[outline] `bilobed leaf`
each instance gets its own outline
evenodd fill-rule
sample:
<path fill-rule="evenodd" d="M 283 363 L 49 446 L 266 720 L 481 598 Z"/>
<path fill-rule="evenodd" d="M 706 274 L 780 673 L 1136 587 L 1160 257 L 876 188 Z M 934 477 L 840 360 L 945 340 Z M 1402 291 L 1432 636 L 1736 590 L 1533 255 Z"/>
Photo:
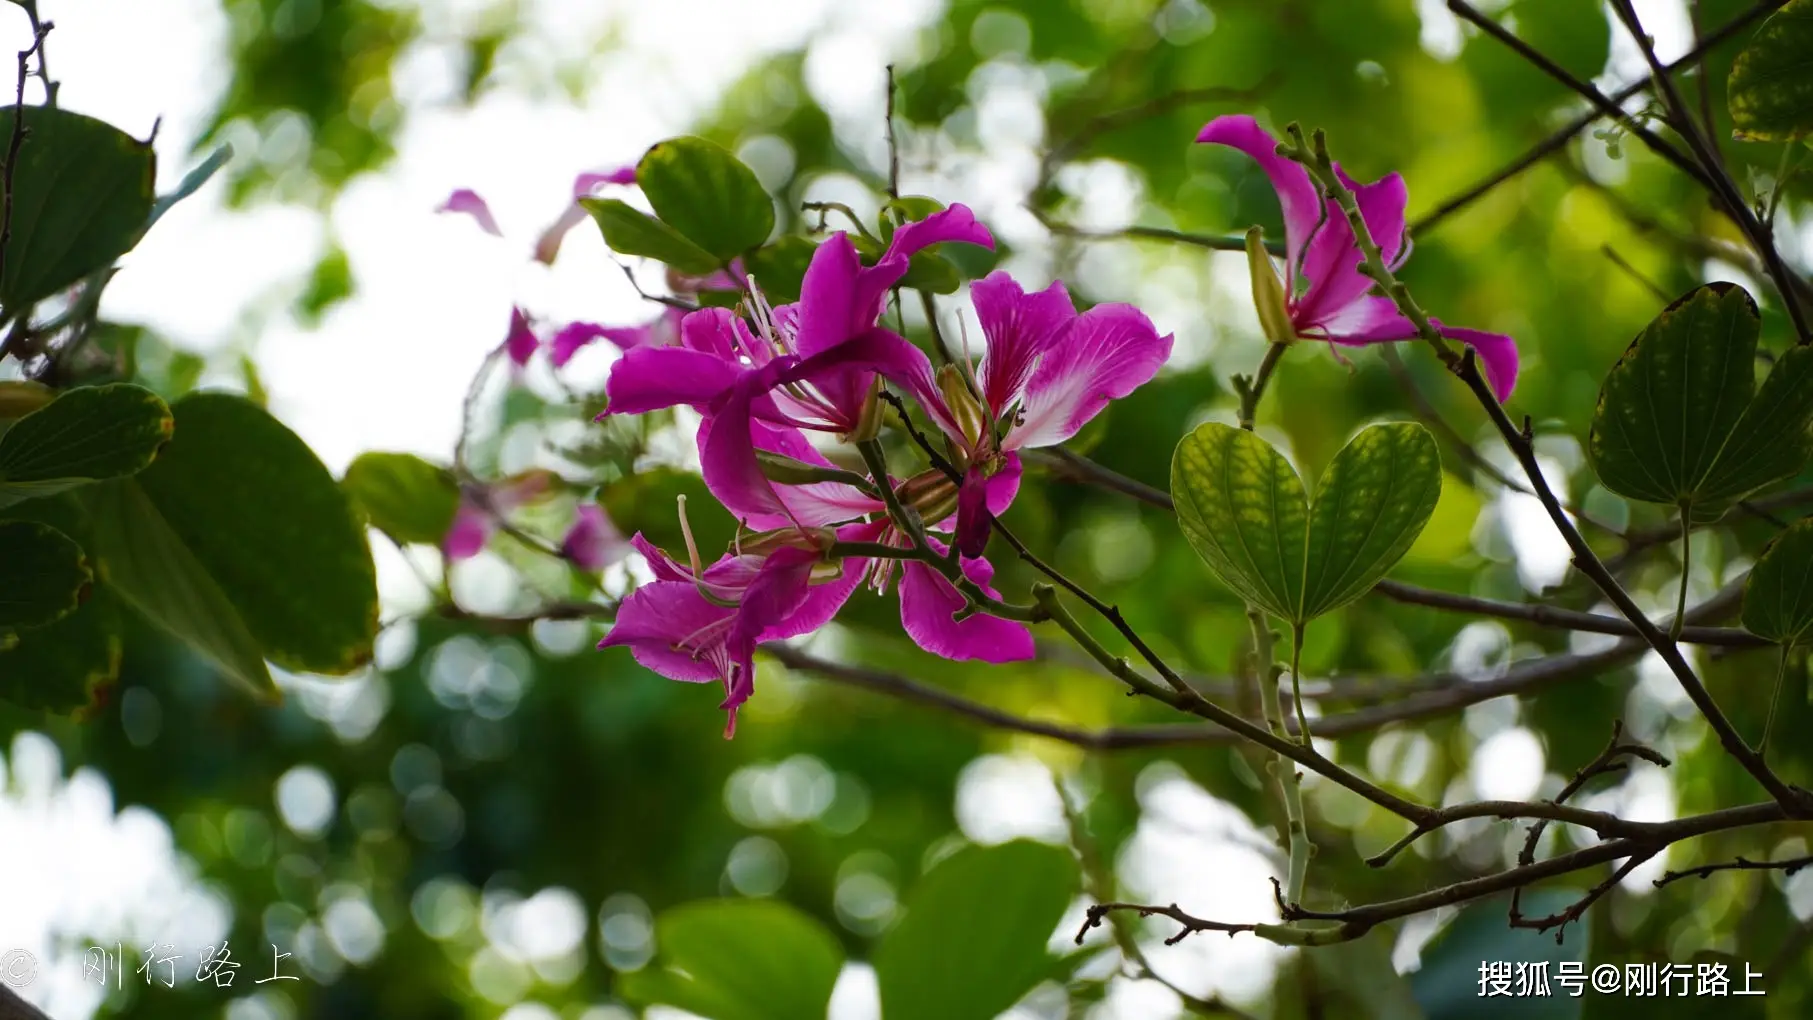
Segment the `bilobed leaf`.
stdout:
<path fill-rule="evenodd" d="M 64 533 L 46 524 L 30 521 L 0 520 L 0 628 L 28 628 L 48 625 L 76 610 L 94 577 L 81 547 Z"/>
<path fill-rule="evenodd" d="M 787 235 L 750 253 L 745 259 L 745 267 L 772 304 L 778 305 L 798 300 L 804 275 L 817 248 L 816 242 L 797 235 Z"/>
<path fill-rule="evenodd" d="M 198 392 L 175 403 L 176 436 L 155 463 L 135 479 L 171 529 L 236 608 L 266 658 L 288 669 L 329 674 L 350 673 L 370 660 L 378 619 L 375 570 L 364 526 L 348 497 L 305 443 L 266 411 L 236 394 Z"/>
<path fill-rule="evenodd" d="M 150 146 L 99 120 L 59 108 L 25 107 L 23 113 L 25 133 L 11 177 L 10 234 L 0 281 L 0 306 L 14 314 L 112 263 L 135 245 L 149 224 L 156 160 Z M 12 138 L 18 108 L 0 108 L 0 147 Z"/>
<path fill-rule="evenodd" d="M 1736 284 L 1716 283 L 1700 287 L 1670 305 L 1642 331 L 1606 377 L 1593 420 L 1587 451 L 1605 487 L 1632 499 L 1687 507 L 1696 522 L 1716 520 L 1730 505 L 1757 488 L 1798 472 L 1813 447 L 1808 428 L 1813 412 L 1813 350 L 1795 350 L 1781 357 L 1758 394 L 1754 366 L 1760 318 L 1752 297 Z"/>
<path fill-rule="evenodd" d="M 1211 421 L 1182 438 L 1173 456 L 1171 487 L 1179 525 L 1189 543 L 1228 587 L 1244 600 L 1286 620 L 1296 620 L 1301 602 L 1309 511 L 1307 495 L 1294 469 L 1270 444 L 1251 432 Z"/>
<path fill-rule="evenodd" d="M 617 199 L 585 198 L 579 201 L 598 225 L 608 247 L 620 254 L 653 258 L 688 274 L 706 275 L 720 267 L 715 257 L 661 221 Z"/>
<path fill-rule="evenodd" d="M 340 484 L 374 527 L 400 542 L 438 544 L 445 537 L 457 510 L 460 492 L 450 472 L 410 453 L 371 452 L 362 454 L 349 465 Z"/>
<path fill-rule="evenodd" d="M 1435 510 L 1442 488 L 1440 457 L 1434 438 L 1418 423 L 1396 423 L 1368 426 L 1340 451 L 1319 483 L 1310 512 L 1303 603 L 1297 622 L 1307 622 L 1363 595 L 1409 550 Z"/>
<path fill-rule="evenodd" d="M 21 417 L 0 436 L 0 507 L 65 491 L 97 480 L 129 476 L 148 466 L 171 437 L 174 421 L 166 404 L 151 391 L 135 385 L 121 383 L 66 391 L 44 406 Z"/>
<path fill-rule="evenodd" d="M 1792 0 L 1766 20 L 1734 63 L 1728 82 L 1728 101 L 1736 135 L 1739 139 L 1784 141 L 1813 134 L 1813 0 Z"/>
<path fill-rule="evenodd" d="M 1798 474 L 1813 451 L 1813 347 L 1796 346 L 1780 355 L 1730 436 L 1702 490 L 1707 512 L 1722 511 L 1756 489 Z"/>
<path fill-rule="evenodd" d="M 770 900 L 715 900 L 684 905 L 661 913 L 656 922 L 657 963 L 620 977 L 619 991 L 637 1003 L 672 1005 L 711 1020 L 822 1020 L 827 1014 L 831 994 L 845 957 L 835 937 L 818 922 L 786 904 Z"/>
<path fill-rule="evenodd" d="M 1746 582 L 1742 615 L 1743 626 L 1758 636 L 1782 644 L 1791 645 L 1803 643 L 1813 629 L 1813 519 L 1802 519 L 1783 531 L 1770 543 L 1750 572 Z"/>
<path fill-rule="evenodd" d="M 227 676 L 242 683 L 262 697 L 275 697 L 276 690 L 258 643 L 248 629 L 237 607 L 133 478 L 100 483 L 81 493 L 91 518 L 93 547 L 104 581 L 135 610 L 209 660 Z"/>
<path fill-rule="evenodd" d="M 942 861 L 923 877 L 905 900 L 906 916 L 883 937 L 873 957 L 885 1020 L 989 1020 L 1011 1007 L 1046 976 L 1054 962 L 1046 946 L 1078 887 L 1078 867 L 1068 849 L 1021 840 L 990 847 L 967 847 Z"/>
<path fill-rule="evenodd" d="M 1311 505 L 1296 471 L 1271 445 L 1251 432 L 1209 422 L 1181 440 L 1174 455 L 1172 485 L 1179 524 L 1187 539 L 1223 582 L 1244 600 L 1299 625 L 1346 604 L 1370 589 L 1411 547 L 1433 513 L 1441 493 L 1441 467 L 1434 440 L 1422 426 L 1412 423 L 1378 424 L 1363 430 L 1336 456 Z"/>
<path fill-rule="evenodd" d="M 687 136 L 662 141 L 649 149 L 637 166 L 637 181 L 660 220 L 723 262 L 766 241 L 775 224 L 773 202 L 752 170 L 721 146 L 702 138 Z"/>

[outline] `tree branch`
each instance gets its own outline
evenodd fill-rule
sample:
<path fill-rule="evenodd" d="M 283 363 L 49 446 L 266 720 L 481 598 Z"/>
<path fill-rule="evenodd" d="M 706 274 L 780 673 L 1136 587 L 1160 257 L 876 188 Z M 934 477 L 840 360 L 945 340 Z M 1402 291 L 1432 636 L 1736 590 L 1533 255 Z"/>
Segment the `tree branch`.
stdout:
<path fill-rule="evenodd" d="M 1596 105 L 1558 129 L 1517 159 L 1462 193 L 1443 203 L 1409 226 L 1409 234 L 1419 236 L 1555 152 L 1561 151 L 1576 136 L 1607 114 Z M 1691 51 L 1669 65 L 1667 70 L 1672 73 L 1698 64 L 1713 49 L 1736 36 L 1784 4 L 1787 0 L 1765 0 L 1750 8 L 1699 41 Z M 1619 106 L 1654 85 L 1654 77 L 1646 77 L 1611 94 L 1610 100 Z"/>

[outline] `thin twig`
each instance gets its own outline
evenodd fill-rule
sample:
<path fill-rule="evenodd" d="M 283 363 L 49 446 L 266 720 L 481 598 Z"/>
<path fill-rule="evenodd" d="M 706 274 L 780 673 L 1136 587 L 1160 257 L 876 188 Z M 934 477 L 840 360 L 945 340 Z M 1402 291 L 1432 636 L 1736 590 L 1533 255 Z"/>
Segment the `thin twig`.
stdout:
<path fill-rule="evenodd" d="M 1607 114 L 1595 106 L 1558 129 L 1521 156 L 1460 194 L 1444 202 L 1409 226 L 1409 234 L 1419 236 L 1554 153 L 1563 150 L 1573 138 Z M 1733 38 L 1784 4 L 1787 0 L 1766 0 L 1750 8 L 1702 39 L 1691 51 L 1667 66 L 1671 73 L 1696 65 L 1714 48 Z M 1646 77 L 1613 93 L 1610 98 L 1613 103 L 1620 105 L 1654 85 L 1654 78 Z"/>
<path fill-rule="evenodd" d="M 1813 328 L 1801 306 L 1793 274 L 1775 246 L 1772 235 L 1739 191 L 1737 185 L 1695 123 L 1692 112 L 1672 79 L 1657 57 L 1653 46 L 1629 0 L 1612 0 L 1612 7 L 1638 46 L 1651 70 L 1659 95 L 1670 112 L 1674 127 L 1687 143 L 1701 172 L 1697 177 L 1727 209 L 1764 264 L 1778 291 L 1802 345 L 1813 344 Z M 1645 143 L 1654 145 L 1646 136 Z"/>
<path fill-rule="evenodd" d="M 4 166 L 0 171 L 0 280 L 4 278 L 11 237 L 15 173 L 22 144 L 28 132 L 25 123 L 24 87 L 29 75 L 29 60 L 36 53 L 42 63 L 42 43 L 55 24 L 38 21 L 35 4 L 26 7 L 33 25 L 33 41 L 27 49 L 18 52 L 16 92 L 12 129 L 9 136 Z M 7 309 L 8 313 L 24 321 L 18 309 Z M 0 347 L 0 356 L 4 356 L 5 349 Z"/>
<path fill-rule="evenodd" d="M 1786 878 L 1813 864 L 1813 854 L 1776 861 L 1752 861 L 1740 856 L 1733 861 L 1710 864 L 1678 871 L 1670 870 L 1652 884 L 1658 888 L 1686 878 L 1705 879 L 1716 873 L 1731 871 L 1781 871 Z"/>

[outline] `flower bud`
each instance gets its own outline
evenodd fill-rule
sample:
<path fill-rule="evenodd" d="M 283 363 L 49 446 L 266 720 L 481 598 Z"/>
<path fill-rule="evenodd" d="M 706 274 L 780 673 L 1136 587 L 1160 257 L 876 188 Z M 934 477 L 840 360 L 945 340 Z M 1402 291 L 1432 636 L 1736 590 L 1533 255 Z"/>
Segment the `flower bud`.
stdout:
<path fill-rule="evenodd" d="M 1254 300 L 1263 331 L 1271 343 L 1286 344 L 1296 341 L 1296 332 L 1290 320 L 1285 289 L 1270 255 L 1264 248 L 1262 228 L 1254 226 L 1246 232 L 1246 246 Z"/>
<path fill-rule="evenodd" d="M 865 442 L 879 436 L 885 419 L 885 410 L 879 396 L 884 382 L 880 376 L 875 376 L 860 411 L 856 427 L 847 437 L 848 441 L 855 443 Z"/>
<path fill-rule="evenodd" d="M 783 548 L 796 548 L 818 551 L 828 549 L 837 540 L 834 529 L 821 527 L 807 528 L 789 526 L 740 537 L 737 546 L 738 553 L 747 556 L 767 556 Z"/>
<path fill-rule="evenodd" d="M 960 369 L 955 365 L 945 365 L 937 371 L 937 385 L 944 400 L 965 440 L 966 446 L 971 449 L 976 449 L 989 426 L 989 414 L 970 388 Z"/>
<path fill-rule="evenodd" d="M 902 504 L 917 511 L 923 521 L 935 524 L 944 520 L 956 511 L 958 498 L 958 485 L 952 481 L 940 470 L 931 469 L 908 480 L 899 487 L 898 494 Z"/>

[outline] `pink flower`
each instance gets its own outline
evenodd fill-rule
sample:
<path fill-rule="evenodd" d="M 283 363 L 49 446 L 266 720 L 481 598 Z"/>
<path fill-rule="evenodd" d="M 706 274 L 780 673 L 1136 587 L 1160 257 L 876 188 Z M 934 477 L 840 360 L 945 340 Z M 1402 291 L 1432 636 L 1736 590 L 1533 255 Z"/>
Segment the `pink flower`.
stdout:
<path fill-rule="evenodd" d="M 1285 275 L 1281 287 L 1255 277 L 1255 293 L 1283 290 L 1283 323 L 1267 327 L 1270 340 L 1283 343 L 1301 337 L 1354 346 L 1413 339 L 1417 330 L 1388 297 L 1373 294 L 1374 282 L 1360 272 L 1362 258 L 1347 219 L 1333 198 L 1324 199 L 1306 168 L 1277 153 L 1278 141 L 1247 115 L 1229 115 L 1208 122 L 1196 141 L 1230 146 L 1252 157 L 1271 181 L 1280 202 L 1286 233 Z M 1395 271 L 1408 258 L 1411 246 L 1406 230 L 1407 187 L 1396 172 L 1368 185 L 1357 184 L 1336 167 L 1343 183 L 1353 191 L 1363 219 L 1389 268 Z M 1488 382 L 1502 403 L 1513 392 L 1520 360 L 1514 341 L 1507 335 L 1447 326 L 1433 319 L 1440 334 L 1471 346 L 1477 352 Z M 1261 252 L 1254 251 L 1254 273 L 1275 273 Z M 1271 309 L 1261 308 L 1262 323 L 1272 318 Z"/>
<path fill-rule="evenodd" d="M 838 232 L 818 247 L 803 279 L 799 303 L 769 309 L 758 300 L 754 327 L 723 309 L 701 309 L 683 319 L 679 346 L 643 346 L 632 349 L 614 366 L 607 385 L 611 413 L 637 413 L 684 404 L 703 409 L 715 400 L 724 399 L 734 384 L 778 361 L 785 367 L 798 359 L 810 359 L 875 330 L 887 291 L 905 274 L 911 256 L 931 244 L 960 241 L 993 248 L 993 238 L 963 205 L 957 205 L 897 230 L 876 265 L 864 267 L 849 236 Z M 827 362 L 818 363 L 825 370 L 801 375 L 763 404 L 763 411 L 774 420 L 813 430 L 846 433 L 856 431 L 870 393 L 874 370 Z"/>
<path fill-rule="evenodd" d="M 843 559 L 845 572 L 881 595 L 898 576 L 901 620 L 906 633 L 924 650 L 948 659 L 1003 662 L 1030 659 L 1034 651 L 1030 633 L 1023 624 L 977 613 L 960 620 L 953 618 L 968 602 L 947 578 L 927 564 L 913 560 L 852 557 Z M 750 528 L 834 528 L 839 540 L 875 543 L 909 549 L 912 541 L 887 517 L 885 503 L 853 486 L 834 481 L 773 487 L 785 511 L 748 518 Z M 753 427 L 759 449 L 809 464 L 832 466 L 797 429 L 757 424 Z M 1019 473 L 1017 461 L 1012 470 L 999 473 L 984 486 L 986 504 L 997 512 L 1004 510 L 1017 492 Z M 929 528 L 947 524 L 955 504 L 937 495 L 942 479 L 933 477 L 929 497 L 915 508 L 926 514 Z M 966 558 L 962 563 L 963 573 L 992 597 L 999 595 L 988 587 L 994 571 L 986 559 Z M 948 548 L 934 536 L 927 541 L 942 555 Z"/>
<path fill-rule="evenodd" d="M 966 476 L 959 502 L 957 542 L 964 555 L 980 556 L 989 532 L 983 485 L 1006 466 L 1018 469 L 1017 449 L 1054 446 L 1069 439 L 1108 405 L 1151 380 L 1171 353 L 1173 336 L 1159 335 L 1145 314 L 1127 304 L 1100 304 L 1079 315 L 1061 281 L 1030 295 L 1005 273 L 997 271 L 972 286 L 971 297 L 988 347 L 979 367 L 967 381 L 961 370 L 945 369 L 936 396 L 925 402 L 927 412 L 950 439 Z"/>
<path fill-rule="evenodd" d="M 737 711 L 754 691 L 753 654 L 758 643 L 792 637 L 813 631 L 833 617 L 855 583 L 848 570 L 828 583 L 814 584 L 814 566 L 822 562 L 816 551 L 785 545 L 766 556 L 731 555 L 700 571 L 687 570 L 637 534 L 630 541 L 647 559 L 658 580 L 634 590 L 620 605 L 614 625 L 598 647 L 627 647 L 642 666 L 671 679 L 692 682 L 721 682 L 726 694 L 721 706 L 728 714 L 725 738 L 734 736 Z"/>

